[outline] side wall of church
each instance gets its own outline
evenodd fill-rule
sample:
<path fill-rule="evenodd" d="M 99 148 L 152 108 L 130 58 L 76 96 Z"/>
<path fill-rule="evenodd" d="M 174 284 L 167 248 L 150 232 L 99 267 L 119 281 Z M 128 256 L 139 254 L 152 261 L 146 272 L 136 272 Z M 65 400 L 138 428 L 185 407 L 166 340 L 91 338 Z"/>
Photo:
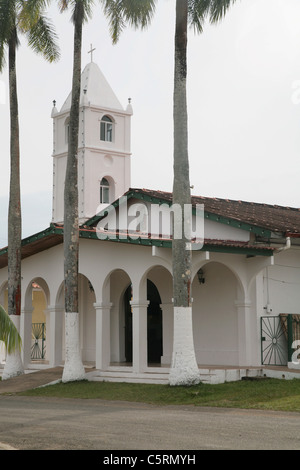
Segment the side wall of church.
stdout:
<path fill-rule="evenodd" d="M 300 297 L 300 251 L 295 248 L 275 255 L 274 259 L 261 257 L 247 259 L 244 255 L 237 255 L 210 253 L 209 257 L 202 253 L 194 254 L 194 265 L 192 286 L 194 341 L 198 364 L 223 365 L 260 365 L 260 316 L 277 316 L 281 313 L 299 313 Z M 81 348 L 84 361 L 95 362 L 97 358 L 97 345 L 100 341 L 98 315 L 105 308 L 110 320 L 107 332 L 110 350 L 109 362 L 122 362 L 125 358 L 124 330 L 125 326 L 124 295 L 127 288 L 132 284 L 132 300 L 135 305 L 147 305 L 147 279 L 154 283 L 159 293 L 161 302 L 163 338 L 162 364 L 170 364 L 173 340 L 171 249 L 153 250 L 149 247 L 107 241 L 80 240 L 80 275 Z M 54 344 L 61 344 L 62 358 L 64 353 L 63 288 L 63 246 L 60 245 L 22 260 L 22 310 L 21 333 L 26 336 L 25 341 L 31 342 L 30 325 L 32 321 L 32 281 L 36 282 L 43 289 L 47 306 L 47 355 L 49 360 L 55 356 L 51 350 Z M 4 303 L 7 284 L 7 267 L 0 270 L 0 303 Z M 196 273 L 202 267 L 204 282 L 200 283 Z M 248 350 L 243 353 L 246 341 Z M 29 346 L 25 351 L 28 360 Z M 267 311 L 267 305 L 273 309 Z"/>

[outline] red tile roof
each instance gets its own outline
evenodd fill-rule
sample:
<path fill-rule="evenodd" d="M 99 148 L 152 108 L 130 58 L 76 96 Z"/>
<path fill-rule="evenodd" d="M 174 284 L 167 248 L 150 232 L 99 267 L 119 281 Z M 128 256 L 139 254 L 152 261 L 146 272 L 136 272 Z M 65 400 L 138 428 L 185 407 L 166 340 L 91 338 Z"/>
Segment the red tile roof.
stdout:
<path fill-rule="evenodd" d="M 192 204 L 204 204 L 204 208 L 205 212 L 237 221 L 269 230 L 273 232 L 280 232 L 288 236 L 300 236 L 300 209 L 296 208 L 273 205 L 236 200 L 213 198 L 198 196 L 192 196 Z M 130 189 L 129 192 L 144 194 L 149 197 L 166 200 L 168 202 L 172 202 L 172 192 L 157 191 L 146 189 Z"/>

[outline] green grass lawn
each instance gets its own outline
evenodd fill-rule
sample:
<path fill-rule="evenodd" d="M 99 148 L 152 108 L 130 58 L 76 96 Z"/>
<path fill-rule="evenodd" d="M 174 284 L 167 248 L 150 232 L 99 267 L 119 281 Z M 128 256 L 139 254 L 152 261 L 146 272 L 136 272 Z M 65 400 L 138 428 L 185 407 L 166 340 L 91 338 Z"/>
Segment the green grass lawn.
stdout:
<path fill-rule="evenodd" d="M 258 409 L 300 412 L 300 380 L 261 379 L 251 381 L 245 380 L 215 385 L 202 384 L 186 387 L 182 386 L 174 387 L 167 385 L 135 384 L 126 383 L 92 382 L 86 381 L 69 383 L 65 384 L 61 383 L 25 392 L 21 395 L 70 398 L 114 400 L 149 403 L 159 406 L 164 405 L 185 405 L 242 408 L 247 409 Z"/>

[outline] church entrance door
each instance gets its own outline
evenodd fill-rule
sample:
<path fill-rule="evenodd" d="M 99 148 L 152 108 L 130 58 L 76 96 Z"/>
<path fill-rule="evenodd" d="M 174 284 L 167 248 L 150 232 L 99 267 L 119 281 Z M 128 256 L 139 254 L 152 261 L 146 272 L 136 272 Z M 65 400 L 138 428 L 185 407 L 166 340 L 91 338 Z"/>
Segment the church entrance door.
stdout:
<path fill-rule="evenodd" d="M 147 280 L 147 300 L 150 302 L 147 310 L 147 341 L 148 361 L 148 365 L 160 363 L 163 352 L 162 337 L 162 312 L 160 306 L 161 300 L 157 287 L 149 280 Z M 125 311 L 125 354 L 126 362 L 132 363 L 132 313 L 130 303 L 131 298 L 132 300 L 132 286 L 130 285 L 127 289 L 124 295 Z"/>

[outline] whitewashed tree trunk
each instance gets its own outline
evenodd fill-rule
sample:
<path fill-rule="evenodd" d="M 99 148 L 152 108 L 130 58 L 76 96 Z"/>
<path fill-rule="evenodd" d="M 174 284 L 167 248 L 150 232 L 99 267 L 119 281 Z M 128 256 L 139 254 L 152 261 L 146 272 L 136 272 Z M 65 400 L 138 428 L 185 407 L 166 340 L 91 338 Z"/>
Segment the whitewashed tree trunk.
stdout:
<path fill-rule="evenodd" d="M 200 382 L 200 375 L 195 356 L 193 337 L 191 297 L 191 251 L 190 247 L 191 239 L 190 228 L 182 216 L 182 235 L 180 239 L 173 238 L 172 247 L 173 281 L 174 316 L 174 333 L 172 361 L 169 378 L 170 385 L 188 385 Z M 182 215 L 184 214 L 184 204 L 191 204 L 188 152 L 188 134 L 186 88 L 187 62 L 187 34 L 188 0 L 176 0 L 175 60 L 174 83 L 174 167 L 173 204 L 181 205 Z"/>
<path fill-rule="evenodd" d="M 20 353 L 19 351 L 15 351 L 14 353 L 8 354 L 7 353 L 6 360 L 6 361 L 2 376 L 2 380 L 7 380 L 23 374 L 24 374 L 24 369 Z"/>
<path fill-rule="evenodd" d="M 5 365 L 2 376 L 2 380 L 7 380 L 14 377 L 21 375 L 24 373 L 24 369 L 20 352 L 17 348 L 14 352 L 6 355 L 6 360 Z M 11 315 L 10 317 L 19 332 L 20 326 L 20 316 L 18 315 Z"/>
<path fill-rule="evenodd" d="M 63 382 L 66 382 L 82 380 L 85 378 L 85 372 L 84 367 L 81 360 L 81 355 L 79 337 L 80 325 L 79 318 L 79 314 L 76 312 L 65 312 L 65 332 L 66 330 L 65 339 L 66 342 L 65 347 L 65 361 L 62 379 Z"/>
<path fill-rule="evenodd" d="M 200 383 L 200 378 L 198 366 L 195 357 L 192 322 L 192 307 L 174 307 L 174 340 L 172 362 L 169 377 L 169 385 L 190 385 Z"/>

